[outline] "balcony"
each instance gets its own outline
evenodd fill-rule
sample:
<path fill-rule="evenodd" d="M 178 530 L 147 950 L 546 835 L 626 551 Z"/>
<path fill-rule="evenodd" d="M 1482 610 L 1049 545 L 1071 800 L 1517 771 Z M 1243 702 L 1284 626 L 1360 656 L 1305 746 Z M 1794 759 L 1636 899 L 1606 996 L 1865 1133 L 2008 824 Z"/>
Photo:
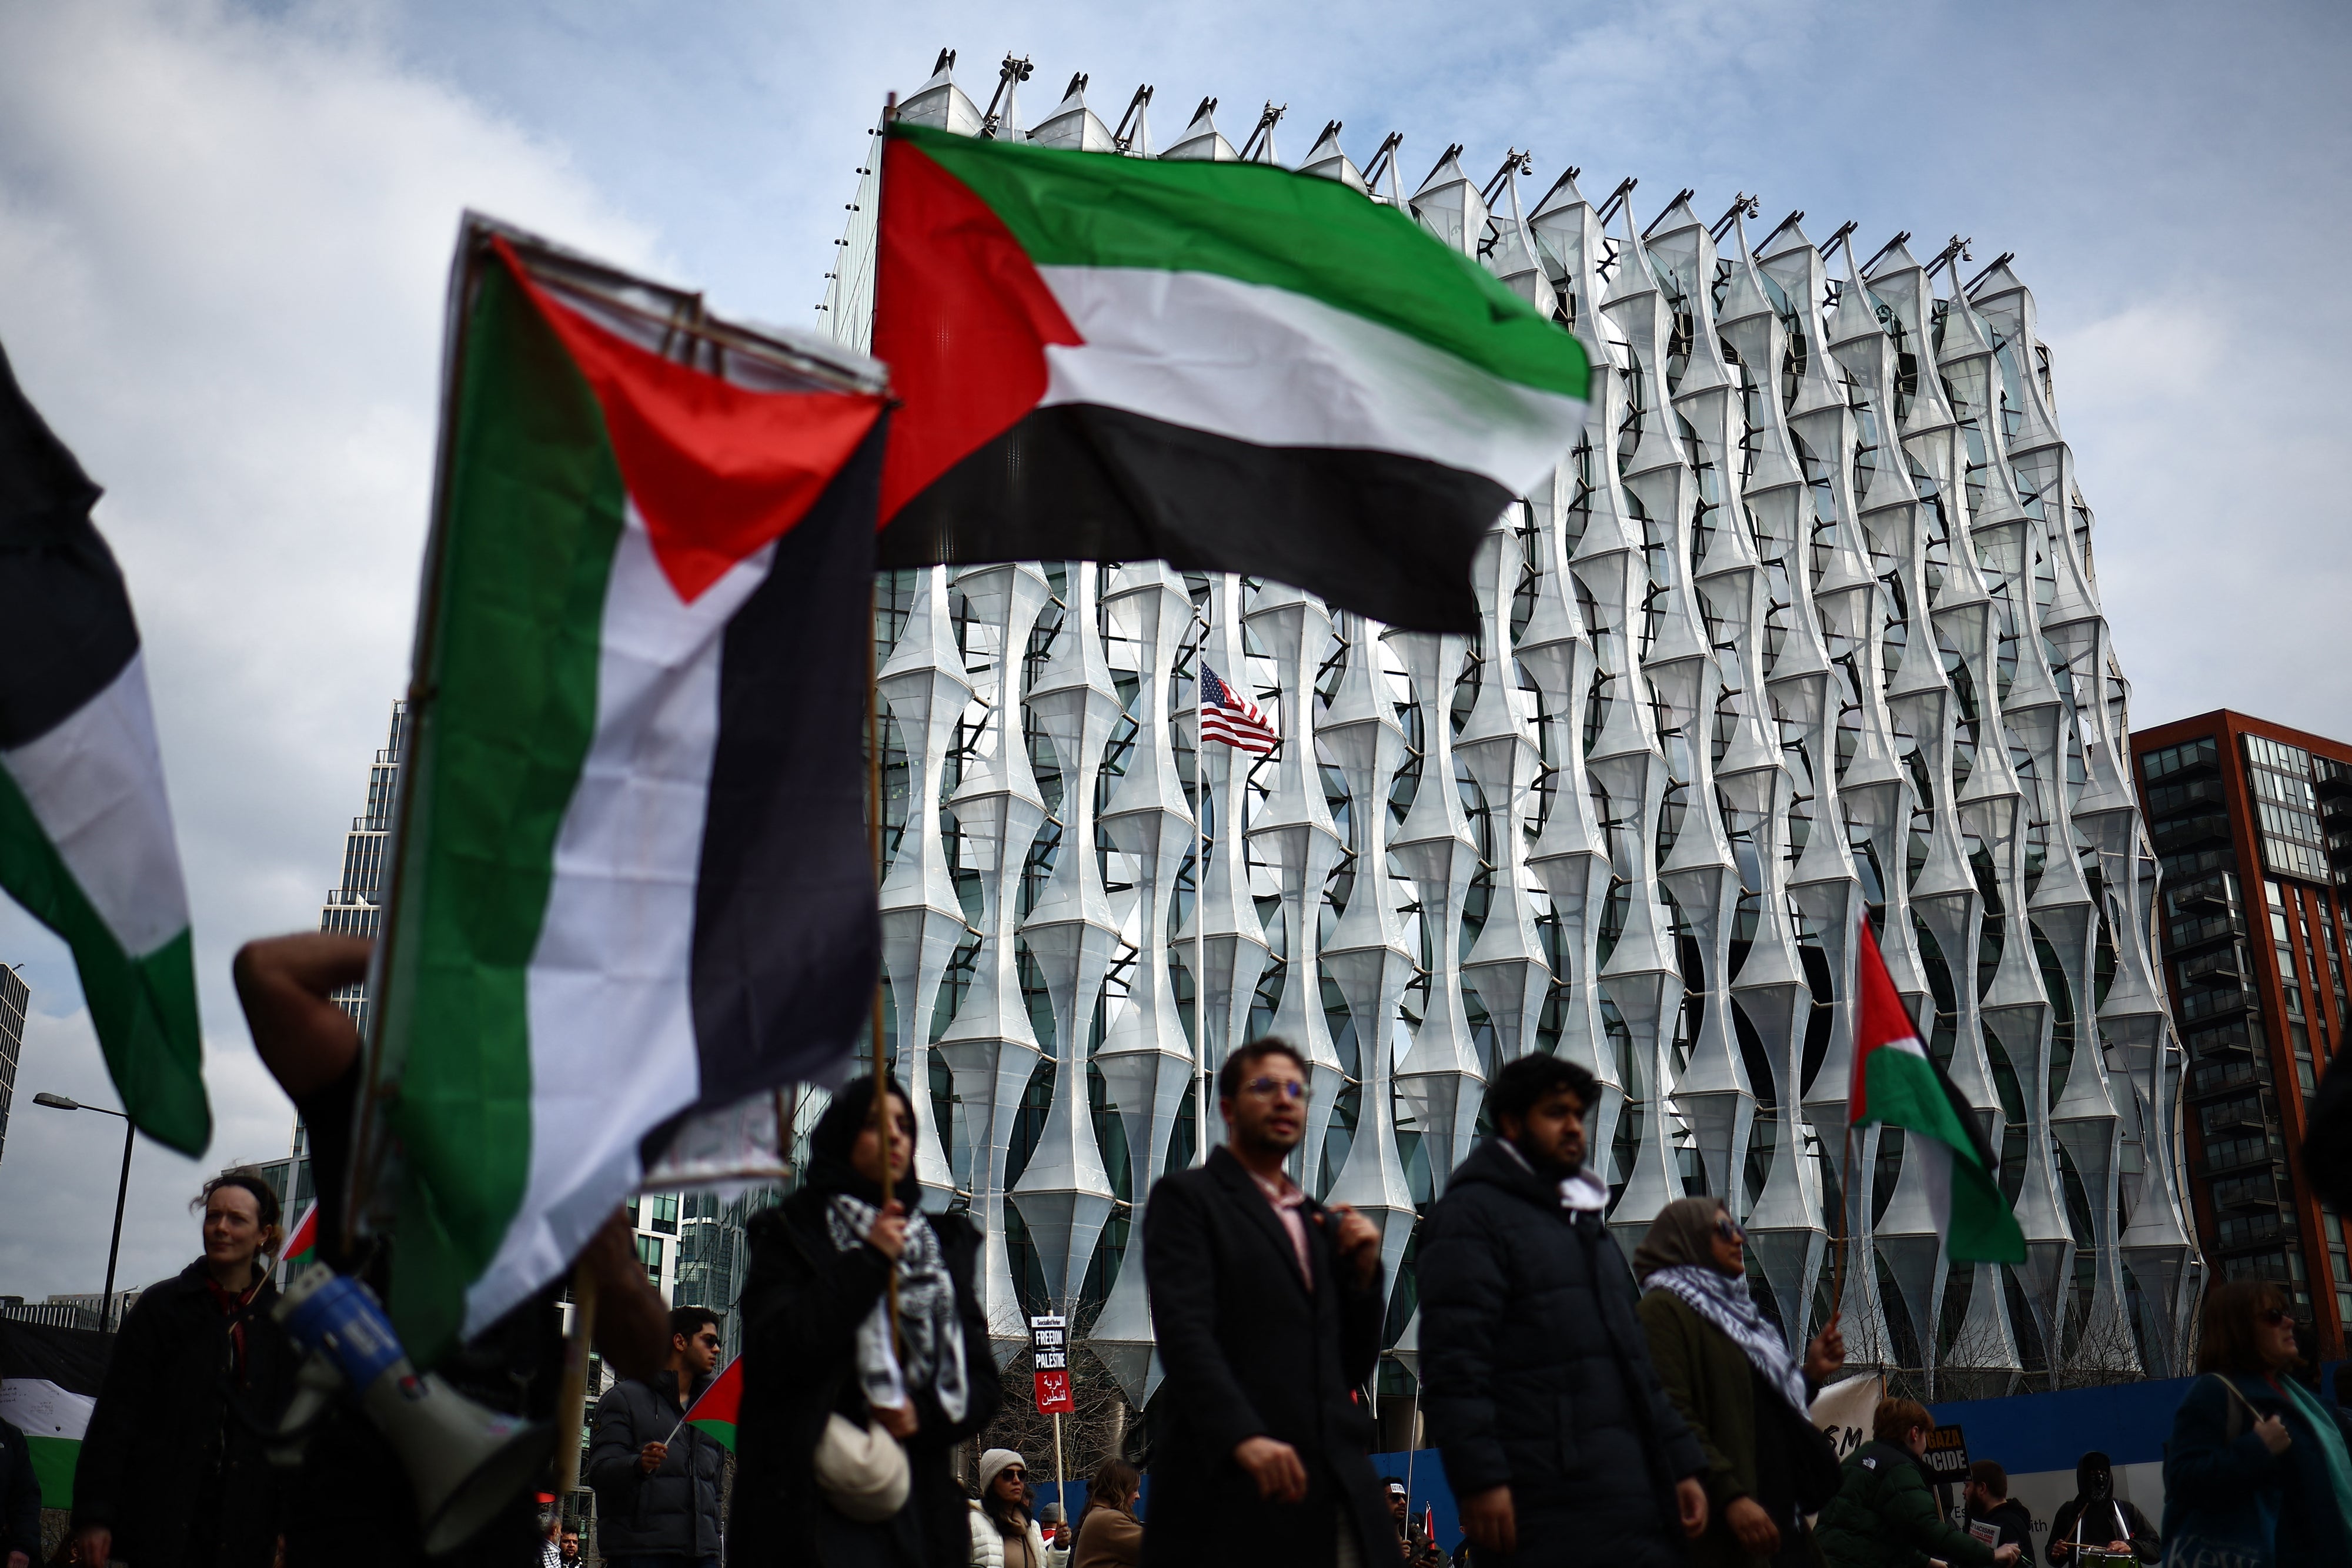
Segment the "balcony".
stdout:
<path fill-rule="evenodd" d="M 2159 854 L 2173 854 L 2217 841 L 2227 842 L 2231 835 L 2227 814 L 2216 812 L 2163 824 L 2153 828 L 2152 840 Z"/>

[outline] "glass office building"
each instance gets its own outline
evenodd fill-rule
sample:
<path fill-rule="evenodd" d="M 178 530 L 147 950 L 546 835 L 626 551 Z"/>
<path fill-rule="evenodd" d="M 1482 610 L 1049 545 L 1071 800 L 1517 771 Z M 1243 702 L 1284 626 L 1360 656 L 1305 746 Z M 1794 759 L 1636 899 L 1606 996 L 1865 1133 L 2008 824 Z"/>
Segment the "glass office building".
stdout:
<path fill-rule="evenodd" d="M 2342 1218 L 2304 1184 L 2292 1151 L 2301 1144 L 2308 1103 L 2347 1026 L 2345 898 L 2352 884 L 2352 746 L 2224 709 L 2136 733 L 2131 738 L 2144 809 L 2162 865 L 2161 953 L 2188 1058 L 2184 1135 L 2196 1231 L 2218 1277 L 2271 1279 L 2290 1292 L 2298 1317 L 2312 1324 L 2325 1356 L 2341 1356 L 2352 1314 L 2352 1275 Z"/>

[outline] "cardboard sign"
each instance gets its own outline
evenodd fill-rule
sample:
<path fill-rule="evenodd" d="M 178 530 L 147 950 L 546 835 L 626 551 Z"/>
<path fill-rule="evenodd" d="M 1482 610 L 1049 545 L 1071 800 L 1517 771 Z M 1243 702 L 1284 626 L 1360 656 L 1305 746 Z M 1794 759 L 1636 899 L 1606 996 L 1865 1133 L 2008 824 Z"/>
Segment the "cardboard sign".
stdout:
<path fill-rule="evenodd" d="M 1036 1406 L 1040 1414 L 1075 1414 L 1075 1404 L 1068 1369 L 1066 1319 L 1058 1314 L 1034 1316 L 1029 1319 L 1032 1336 L 1033 1371 Z"/>
<path fill-rule="evenodd" d="M 1969 1464 L 1962 1427 L 1956 1425 L 1937 1427 L 1931 1433 L 1923 1460 L 1937 1481 L 1965 1485 Z"/>

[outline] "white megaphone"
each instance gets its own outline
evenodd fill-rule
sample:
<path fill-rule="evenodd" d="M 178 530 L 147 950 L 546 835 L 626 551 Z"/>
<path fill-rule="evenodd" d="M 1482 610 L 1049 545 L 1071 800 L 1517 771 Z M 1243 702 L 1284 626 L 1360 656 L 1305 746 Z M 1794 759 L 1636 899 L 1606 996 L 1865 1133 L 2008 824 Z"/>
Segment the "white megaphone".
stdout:
<path fill-rule="evenodd" d="M 279 1428 L 282 1439 L 296 1440 L 330 1402 L 344 1390 L 355 1391 L 362 1409 L 398 1452 L 415 1485 L 426 1552 L 443 1554 L 465 1542 L 542 1470 L 555 1449 L 554 1426 L 494 1412 L 454 1390 L 436 1375 L 415 1372 L 380 1302 L 365 1284 L 316 1262 L 290 1282 L 272 1312 L 304 1355 L 297 1390 Z"/>

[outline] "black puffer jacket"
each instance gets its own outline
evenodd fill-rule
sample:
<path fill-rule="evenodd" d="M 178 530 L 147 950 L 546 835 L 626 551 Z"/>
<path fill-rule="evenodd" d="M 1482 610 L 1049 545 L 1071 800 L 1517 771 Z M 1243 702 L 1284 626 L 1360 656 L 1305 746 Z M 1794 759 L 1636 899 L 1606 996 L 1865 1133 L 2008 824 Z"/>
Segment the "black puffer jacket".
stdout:
<path fill-rule="evenodd" d="M 1705 1455 L 1655 1376 L 1636 1311 L 1637 1292 L 1628 1264 L 1597 1213 L 1563 1207 L 1557 1182 L 1539 1177 L 1513 1150 L 1491 1138 L 1463 1162 L 1425 1222 L 1418 1255 L 1425 1422 L 1457 1499 L 1507 1484 L 1519 1519 L 1520 1562 L 1568 1561 L 1629 1563 L 1679 1560 L 1683 1540 L 1674 1483 L 1706 1469 Z M 1528 1528 L 1530 1517 L 1573 1519 L 1572 1537 Z"/>
<path fill-rule="evenodd" d="M 167 1568 L 191 1559 L 226 1568 L 268 1568 L 281 1528 L 279 1479 L 266 1460 L 256 1424 L 273 1428 L 291 1390 L 293 1349 L 269 1313 L 278 1298 L 274 1286 L 264 1282 L 244 1314 L 245 1362 L 241 1377 L 232 1369 L 232 1322 L 211 1292 L 202 1259 L 143 1292 L 116 1335 L 104 1383 L 76 1463 L 73 1527 L 104 1526 L 112 1531 L 111 1557 L 134 1568 Z"/>
<path fill-rule="evenodd" d="M 586 1478 L 597 1494 L 599 1549 L 607 1556 L 659 1555 L 699 1560 L 720 1551 L 721 1520 L 719 1495 L 722 1461 L 720 1445 L 693 1427 L 681 1427 L 685 1407 L 677 1401 L 675 1374 L 664 1373 L 656 1383 L 624 1379 L 604 1393 L 596 1408 Z M 649 1476 L 640 1466 L 642 1449 L 653 1442 L 667 1442 L 667 1451 L 661 1466 Z M 710 1377 L 698 1378 L 687 1404 L 709 1387 Z"/>

